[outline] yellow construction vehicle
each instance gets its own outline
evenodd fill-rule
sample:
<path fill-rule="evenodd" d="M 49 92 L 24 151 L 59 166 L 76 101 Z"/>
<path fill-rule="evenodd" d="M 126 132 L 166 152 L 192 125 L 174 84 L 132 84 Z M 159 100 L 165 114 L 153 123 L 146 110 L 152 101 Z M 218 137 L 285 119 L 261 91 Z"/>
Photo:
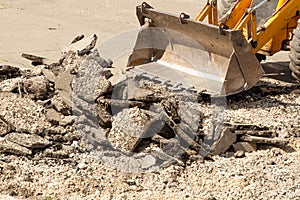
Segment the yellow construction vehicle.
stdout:
<path fill-rule="evenodd" d="M 236 93 L 253 87 L 264 74 L 260 61 L 266 55 L 270 56 L 279 51 L 290 49 L 290 68 L 294 77 L 300 80 L 300 26 L 297 22 L 300 17 L 300 0 L 220 0 L 222 4 L 226 3 L 226 8 L 221 11 L 218 8 L 218 0 L 208 0 L 207 3 L 195 19 L 190 19 L 189 15 L 182 13 L 177 16 L 156 10 L 145 2 L 137 8 L 137 16 L 142 27 L 138 35 L 134 50 L 130 56 L 128 62 L 129 67 L 151 73 L 163 78 L 179 82 L 188 88 L 193 88 L 198 91 L 205 91 L 212 95 L 227 95 Z M 257 22 L 257 10 L 270 3 L 275 6 L 269 17 Z"/>

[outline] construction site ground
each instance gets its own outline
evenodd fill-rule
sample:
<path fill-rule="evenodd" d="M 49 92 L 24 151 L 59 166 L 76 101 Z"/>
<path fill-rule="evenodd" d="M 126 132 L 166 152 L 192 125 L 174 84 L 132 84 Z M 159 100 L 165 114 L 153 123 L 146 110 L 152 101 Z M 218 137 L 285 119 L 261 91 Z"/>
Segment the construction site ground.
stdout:
<path fill-rule="evenodd" d="M 10 124 L 15 129 L 6 132 L 0 129 L 0 199 L 40 199 L 44 200 L 61 199 L 201 199 L 300 199 L 300 85 L 290 76 L 288 52 L 280 52 L 262 62 L 266 74 L 258 84 L 250 90 L 226 98 L 226 109 L 222 111 L 224 123 L 237 124 L 249 124 L 265 128 L 278 138 L 277 143 L 271 138 L 267 144 L 256 145 L 253 152 L 224 152 L 218 155 L 211 155 L 203 159 L 189 159 L 183 164 L 179 161 L 152 171 L 141 171 L 128 168 L 127 163 L 121 163 L 117 168 L 110 164 L 109 156 L 124 159 L 113 152 L 97 150 L 99 154 L 91 153 L 81 146 L 76 133 L 70 125 L 73 116 L 60 121 L 51 115 L 51 119 L 39 109 L 51 111 L 44 102 L 35 100 L 50 92 L 39 90 L 40 94 L 31 94 L 20 97 L 17 91 L 7 93 L 1 92 L 0 99 L 0 128 Z M 29 61 L 21 57 L 22 52 L 47 58 L 47 63 L 56 63 L 61 57 L 61 50 L 77 36 L 83 34 L 87 36 L 97 34 L 99 44 L 117 34 L 138 28 L 139 24 L 135 14 L 135 7 L 143 2 L 135 0 L 122 1 L 94 0 L 81 1 L 77 0 L 53 1 L 39 0 L 22 0 L 18 1 L 2 0 L 0 4 L 0 42 L 0 66 L 8 65 L 23 69 L 31 69 L 26 80 L 39 81 L 47 76 L 36 75 L 35 68 Z M 206 1 L 182 0 L 148 0 L 149 4 L 158 9 L 178 14 L 184 11 L 195 17 Z M 22 145 L 23 132 L 29 135 L 36 135 L 39 130 L 46 130 L 45 135 L 34 136 L 31 143 Z M 202 104 L 205 115 L 205 106 L 210 107 L 210 103 L 206 102 Z M 21 144 L 14 148 L 6 146 L 15 143 Z M 0 79 L 0 88 L 5 88 Z M 59 115 L 66 115 L 62 109 Z M 77 60 L 70 55 L 69 59 Z M 104 156 L 108 163 L 103 161 Z M 151 166 L 151 162 L 146 164 Z"/>

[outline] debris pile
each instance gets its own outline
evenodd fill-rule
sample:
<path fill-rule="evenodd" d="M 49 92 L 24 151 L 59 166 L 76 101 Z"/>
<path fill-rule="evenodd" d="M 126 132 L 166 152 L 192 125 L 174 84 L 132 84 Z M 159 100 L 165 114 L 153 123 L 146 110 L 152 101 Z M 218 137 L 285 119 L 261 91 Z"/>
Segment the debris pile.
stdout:
<path fill-rule="evenodd" d="M 112 83 L 109 78 L 113 76 L 111 71 L 112 61 L 101 58 L 95 46 L 97 39 L 97 35 L 88 38 L 78 37 L 63 51 L 63 55 L 59 62 L 48 64 L 44 58 L 27 54 L 22 55 L 35 65 L 34 69 L 26 70 L 6 65 L 0 67 L 0 152 L 4 153 L 29 156 L 38 155 L 59 158 L 66 158 L 77 152 L 97 150 L 115 151 L 122 154 L 135 153 L 143 153 L 144 158 L 148 158 L 144 165 L 150 166 L 159 160 L 163 161 L 170 159 L 177 162 L 189 159 L 202 159 L 210 155 L 222 154 L 240 157 L 244 156 L 246 152 L 256 151 L 260 144 L 283 146 L 288 142 L 278 137 L 276 133 L 266 127 L 261 127 L 254 125 L 225 123 L 217 116 L 222 114 L 217 105 L 212 105 L 203 94 L 181 90 L 174 90 L 138 75 L 124 75 L 124 79 L 117 83 Z M 152 164 L 147 165 L 149 158 Z"/>
<path fill-rule="evenodd" d="M 10 154 L 32 156 L 36 155 L 53 157 L 58 158 L 68 158 L 72 153 L 85 151 L 85 148 L 78 142 L 81 138 L 81 133 L 75 129 L 73 125 L 77 118 L 72 113 L 72 93 L 71 82 L 75 76 L 73 72 L 78 68 L 89 52 L 89 47 L 86 46 L 79 52 L 72 51 L 64 52 L 62 57 L 58 63 L 46 64 L 46 59 L 28 54 L 23 54 L 22 56 L 31 60 L 34 67 L 33 69 L 23 69 L 7 65 L 0 66 L 0 128 L 1 132 L 0 137 L 0 152 Z M 93 48 L 98 37 L 94 36 L 91 39 L 90 48 Z"/>

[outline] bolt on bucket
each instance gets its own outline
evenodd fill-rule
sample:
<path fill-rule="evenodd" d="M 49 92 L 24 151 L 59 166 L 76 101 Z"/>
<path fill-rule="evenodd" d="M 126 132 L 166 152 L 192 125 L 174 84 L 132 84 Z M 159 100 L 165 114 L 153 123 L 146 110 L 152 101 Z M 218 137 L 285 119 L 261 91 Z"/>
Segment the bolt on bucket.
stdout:
<path fill-rule="evenodd" d="M 190 19 L 183 12 L 179 17 L 173 15 L 154 10 L 146 4 L 137 7 L 137 15 L 142 27 L 138 35 L 134 49 L 128 60 L 128 67 L 132 67 L 137 68 L 145 73 L 150 73 L 160 78 L 171 81 L 177 82 L 187 88 L 193 88 L 198 91 L 203 91 L 215 96 L 220 96 L 234 94 L 249 89 L 254 86 L 263 75 L 263 69 L 253 53 L 251 48 L 243 36 L 242 31 L 224 30 L 216 26 Z"/>

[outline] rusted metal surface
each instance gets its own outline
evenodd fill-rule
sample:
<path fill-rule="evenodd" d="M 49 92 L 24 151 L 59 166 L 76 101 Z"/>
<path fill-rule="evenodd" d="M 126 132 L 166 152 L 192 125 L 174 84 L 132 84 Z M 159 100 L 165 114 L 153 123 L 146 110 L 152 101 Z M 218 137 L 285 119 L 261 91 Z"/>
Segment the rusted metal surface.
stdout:
<path fill-rule="evenodd" d="M 243 35 L 241 31 L 224 30 L 216 26 L 193 20 L 182 14 L 177 16 L 157 11 L 147 4 L 143 4 L 137 7 L 137 15 L 142 27 L 137 39 L 134 50 L 128 61 L 128 66 L 135 66 L 151 73 L 156 73 L 159 78 L 162 75 L 164 79 L 169 79 L 174 82 L 183 81 L 188 86 L 193 87 L 200 92 L 204 90 L 213 95 L 227 95 L 239 92 L 250 88 L 262 77 L 263 71 L 260 65 Z"/>

